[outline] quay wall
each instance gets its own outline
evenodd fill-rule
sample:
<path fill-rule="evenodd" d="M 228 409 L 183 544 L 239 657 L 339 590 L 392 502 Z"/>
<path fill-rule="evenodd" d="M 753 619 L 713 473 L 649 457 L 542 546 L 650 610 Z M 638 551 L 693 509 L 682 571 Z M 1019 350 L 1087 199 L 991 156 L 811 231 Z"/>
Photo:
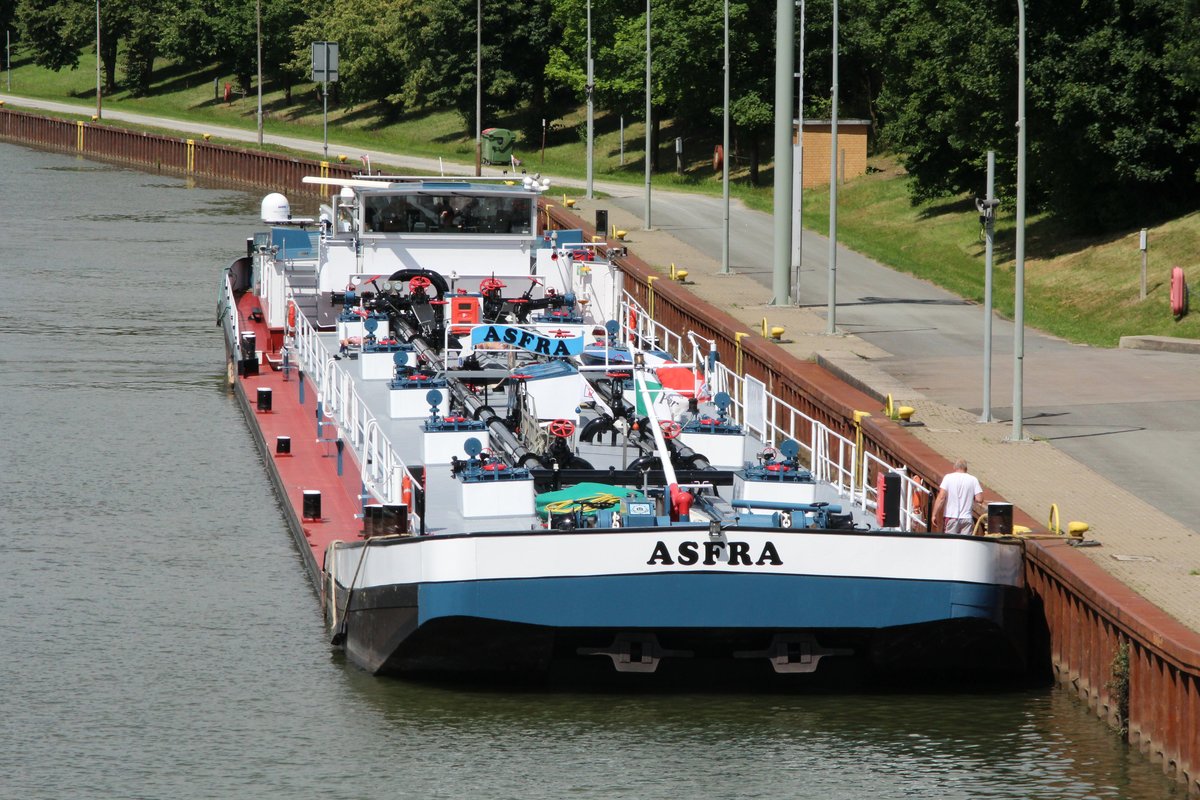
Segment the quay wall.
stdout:
<path fill-rule="evenodd" d="M 1043 624 L 1039 641 L 1043 658 L 1058 685 L 1073 694 L 1194 794 L 1200 796 L 1200 634 L 1183 626 L 1061 540 L 1027 540 L 1025 570 L 1033 607 L 1041 610 Z M 949 460 L 879 413 L 855 423 L 855 411 L 878 411 L 878 401 L 814 363 L 801 360 L 753 333 L 726 312 L 700 300 L 631 253 L 614 259 L 627 274 L 626 288 L 661 321 L 678 331 L 690 329 L 713 341 L 728 362 L 731 353 L 739 372 L 762 380 L 770 391 L 785 402 L 850 439 L 862 442 L 864 449 L 891 463 L 903 464 L 932 486 L 951 468 Z M 316 196 L 331 192 L 301 183 L 304 176 L 348 177 L 358 173 L 358 165 L 316 161 L 181 138 L 120 129 L 99 123 L 40 116 L 0 107 L 0 140 L 253 189 Z M 597 233 L 591 224 L 566 210 L 555 206 L 544 217 L 551 228 L 582 228 L 589 237 Z M 1018 508 L 1015 521 L 1037 531 L 1041 526 Z M 805 439 L 808 431 L 796 430 L 794 436 Z"/>

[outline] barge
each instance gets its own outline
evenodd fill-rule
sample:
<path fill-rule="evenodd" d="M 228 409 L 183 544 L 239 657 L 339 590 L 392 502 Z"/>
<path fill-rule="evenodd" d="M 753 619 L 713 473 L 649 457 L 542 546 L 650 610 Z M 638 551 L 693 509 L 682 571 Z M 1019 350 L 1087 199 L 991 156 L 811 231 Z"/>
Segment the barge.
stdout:
<path fill-rule="evenodd" d="M 225 271 L 218 317 L 225 334 L 228 371 L 320 597 L 330 641 L 369 673 L 492 680 L 555 677 L 633 681 L 736 678 L 794 684 L 940 679 L 961 674 L 1019 676 L 1024 672 L 1026 614 L 1021 541 L 1004 538 L 921 533 L 927 490 L 904 469 L 861 454 L 854 443 L 770 396 L 764 385 L 729 368 L 711 340 L 663 326 L 623 288 L 619 248 L 585 240 L 581 230 L 544 230 L 538 202 L 549 184 L 541 179 L 365 176 L 305 179 L 332 192 L 313 219 L 293 218 L 287 198 L 272 193 L 261 204 L 266 226 Z"/>

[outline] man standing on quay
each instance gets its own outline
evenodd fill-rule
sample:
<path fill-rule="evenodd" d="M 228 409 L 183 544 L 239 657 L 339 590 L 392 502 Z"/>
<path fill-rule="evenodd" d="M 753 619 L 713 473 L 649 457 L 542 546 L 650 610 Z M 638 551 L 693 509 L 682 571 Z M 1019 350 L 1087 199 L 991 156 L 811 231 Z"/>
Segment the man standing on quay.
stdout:
<path fill-rule="evenodd" d="M 944 532 L 952 534 L 970 534 L 972 526 L 972 515 L 973 503 L 982 503 L 982 488 L 978 480 L 967 472 L 967 462 L 963 459 L 958 459 L 954 465 L 954 472 L 947 474 L 942 480 L 934 504 L 932 515 L 934 522 L 942 520 Z"/>

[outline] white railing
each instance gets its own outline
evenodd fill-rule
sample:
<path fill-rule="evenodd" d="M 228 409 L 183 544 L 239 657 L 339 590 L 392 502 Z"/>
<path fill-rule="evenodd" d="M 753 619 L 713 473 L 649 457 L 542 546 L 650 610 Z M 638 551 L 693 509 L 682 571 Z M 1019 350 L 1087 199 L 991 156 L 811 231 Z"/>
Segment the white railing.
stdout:
<path fill-rule="evenodd" d="M 225 274 L 224 287 L 218 311 L 228 344 L 235 360 L 241 360 L 241 344 L 238 313 L 236 301 L 232 287 L 232 276 L 228 268 Z"/>
<path fill-rule="evenodd" d="M 352 378 L 340 362 L 332 357 L 320 342 L 318 332 L 302 312 L 298 312 L 293 340 L 297 361 L 312 383 L 323 415 L 336 427 L 343 441 L 351 446 L 359 459 L 362 484 L 367 493 L 378 502 L 389 505 L 401 504 L 406 477 L 412 487 L 419 484 L 382 430 L 380 424 L 359 395 Z M 419 520 L 413 508 L 409 508 L 408 515 L 411 530 L 419 527 Z"/>
<path fill-rule="evenodd" d="M 929 527 L 924 515 L 931 490 L 903 466 L 896 467 L 867 452 L 856 443 L 766 391 L 762 383 L 711 357 L 716 344 L 689 331 L 685 339 L 653 319 L 648 310 L 626 292 L 621 302 L 621 342 L 637 339 L 643 346 L 651 342 L 682 363 L 691 365 L 703 379 L 710 395 L 724 390 L 731 398 L 729 417 L 773 447 L 785 440 L 795 441 L 800 447 L 800 459 L 807 464 L 815 479 L 833 485 L 839 494 L 866 511 L 875 510 L 877 503 L 877 489 L 866 476 L 892 471 L 900 475 L 901 497 L 901 528 Z"/>

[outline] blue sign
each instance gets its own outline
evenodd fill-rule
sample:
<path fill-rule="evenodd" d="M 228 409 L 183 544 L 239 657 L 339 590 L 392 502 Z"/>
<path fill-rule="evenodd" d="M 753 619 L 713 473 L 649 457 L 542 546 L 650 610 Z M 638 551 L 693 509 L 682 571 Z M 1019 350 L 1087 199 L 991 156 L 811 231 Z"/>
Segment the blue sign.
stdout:
<path fill-rule="evenodd" d="M 585 339 L 582 334 L 568 337 L 548 336 L 524 328 L 502 325 L 474 326 L 471 335 L 471 346 L 475 347 L 487 343 L 498 343 L 527 350 L 541 355 L 557 357 L 576 356 L 583 352 Z M 561 331 L 565 334 L 571 331 Z"/>

